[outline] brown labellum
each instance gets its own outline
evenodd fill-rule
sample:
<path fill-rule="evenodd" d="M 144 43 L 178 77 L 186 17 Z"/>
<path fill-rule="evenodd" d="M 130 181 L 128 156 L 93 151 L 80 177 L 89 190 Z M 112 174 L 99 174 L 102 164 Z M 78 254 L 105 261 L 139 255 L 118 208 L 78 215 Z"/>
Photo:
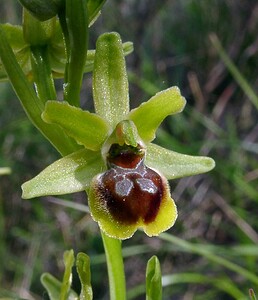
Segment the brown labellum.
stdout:
<path fill-rule="evenodd" d="M 140 218 L 145 225 L 152 222 L 157 216 L 162 199 L 165 192 L 164 184 L 161 176 L 155 171 L 144 165 L 144 150 L 140 147 L 133 147 L 126 145 L 120 146 L 117 144 L 113 144 L 110 149 L 107 157 L 107 161 L 110 169 L 98 176 L 94 191 L 102 203 L 110 213 L 115 220 L 125 224 L 135 224 Z"/>

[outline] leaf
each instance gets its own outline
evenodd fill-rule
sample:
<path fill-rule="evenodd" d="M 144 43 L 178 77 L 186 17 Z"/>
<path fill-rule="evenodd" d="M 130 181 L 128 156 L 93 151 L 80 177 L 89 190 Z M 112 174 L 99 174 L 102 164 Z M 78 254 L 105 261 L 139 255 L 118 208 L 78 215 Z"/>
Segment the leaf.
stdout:
<path fill-rule="evenodd" d="M 94 176 L 104 170 L 105 166 L 100 152 L 94 152 L 86 149 L 82 149 L 56 161 L 45 169 L 35 177 L 29 181 L 25 182 L 22 186 L 23 193 L 22 196 L 24 199 L 28 199 L 40 196 L 49 195 L 56 195 L 67 194 L 85 190 L 85 188 L 89 187 L 91 181 Z"/>
<path fill-rule="evenodd" d="M 123 120 L 129 111 L 128 81 L 127 76 L 123 48 L 120 36 L 116 33 L 105 33 L 98 38 L 96 48 L 93 77 L 93 95 L 96 113 L 98 114 L 111 124 L 113 129 L 119 121 Z"/>
<path fill-rule="evenodd" d="M 74 264 L 74 254 L 73 250 L 69 250 L 64 252 L 64 258 L 65 270 L 62 283 L 57 279 L 51 275 L 52 274 L 46 273 L 42 274 L 41 278 L 41 282 L 46 289 L 50 298 L 50 300 L 76 300 L 78 299 L 78 295 L 69 287 L 71 287 L 72 275 L 72 268 Z"/>
<path fill-rule="evenodd" d="M 47 291 L 50 298 L 50 300 L 55 300 L 60 298 L 61 282 L 49 273 L 44 273 L 41 275 L 41 279 L 40 279 L 42 284 Z"/>
<path fill-rule="evenodd" d="M 50 274 L 48 273 L 43 273 L 41 276 L 40 280 L 45 289 L 47 290 L 50 300 L 60 300 L 60 292 L 62 284 L 60 281 Z M 72 290 L 70 289 L 67 300 L 76 300 L 78 299 L 78 295 Z"/>
<path fill-rule="evenodd" d="M 102 144 L 107 137 L 109 129 L 107 124 L 101 117 L 96 114 L 88 112 L 76 107 L 70 105 L 66 102 L 48 101 L 45 106 L 45 110 L 42 115 L 43 120 L 48 123 L 52 123 L 60 125 L 68 135 L 76 140 L 78 144 L 84 145 L 88 149 L 95 151 L 100 149 Z"/>
<path fill-rule="evenodd" d="M 208 157 L 198 156 L 193 156 L 182 154 L 166 149 L 154 144 L 149 144 L 147 148 L 146 163 L 149 167 L 158 170 L 162 174 L 168 179 L 172 179 L 184 177 L 203 173 L 207 172 L 211 170 L 215 167 L 215 163 L 213 159 Z"/>
<path fill-rule="evenodd" d="M 161 275 L 160 264 L 158 259 L 156 256 L 152 256 L 149 260 L 147 264 L 146 277 L 146 300 L 162 300 L 162 286 Z"/>
<path fill-rule="evenodd" d="M 91 279 L 90 264 L 90 260 L 89 256 L 81 252 L 77 254 L 76 263 L 77 272 L 79 276 L 81 283 L 81 287 L 80 300 L 92 300 L 93 296 L 91 284 Z"/>
<path fill-rule="evenodd" d="M 65 251 L 63 256 L 65 268 L 65 270 L 61 287 L 60 300 L 66 300 L 71 286 L 72 280 L 72 268 L 74 264 L 75 259 L 73 250 L 68 250 L 70 251 Z"/>
<path fill-rule="evenodd" d="M 142 103 L 140 106 L 130 111 L 128 118 L 134 122 L 138 130 L 139 134 L 144 141 L 144 142 L 148 142 L 152 141 L 155 137 L 155 133 L 161 122 L 169 115 L 181 112 L 184 107 L 186 102 L 184 97 L 181 96 L 180 91 L 177 87 L 172 87 L 168 89 L 158 93 L 146 102 Z"/>

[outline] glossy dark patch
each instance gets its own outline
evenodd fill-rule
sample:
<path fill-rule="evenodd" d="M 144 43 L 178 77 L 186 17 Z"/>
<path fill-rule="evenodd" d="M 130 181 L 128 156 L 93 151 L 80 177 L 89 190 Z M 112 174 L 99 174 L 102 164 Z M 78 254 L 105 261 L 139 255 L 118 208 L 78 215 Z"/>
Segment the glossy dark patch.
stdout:
<path fill-rule="evenodd" d="M 152 222 L 155 218 L 158 212 L 162 198 L 164 194 L 164 189 L 162 179 L 158 173 L 144 165 L 142 158 L 136 167 L 137 168 L 122 168 L 118 166 L 114 166 L 99 177 L 98 181 L 97 192 L 100 197 L 111 214 L 115 219 L 125 224 L 132 224 L 137 222 L 141 218 L 145 224 Z"/>

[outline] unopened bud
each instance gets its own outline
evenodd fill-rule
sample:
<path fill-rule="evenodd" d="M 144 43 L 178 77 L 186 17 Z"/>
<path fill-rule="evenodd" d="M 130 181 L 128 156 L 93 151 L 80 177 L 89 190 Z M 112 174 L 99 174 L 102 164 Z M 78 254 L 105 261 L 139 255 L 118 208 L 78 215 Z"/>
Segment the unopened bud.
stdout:
<path fill-rule="evenodd" d="M 19 0 L 24 7 L 25 8 L 36 18 L 41 21 L 45 21 L 52 18 L 57 15 L 61 8 L 65 0 L 47 0 L 49 1 L 43 0 Z"/>

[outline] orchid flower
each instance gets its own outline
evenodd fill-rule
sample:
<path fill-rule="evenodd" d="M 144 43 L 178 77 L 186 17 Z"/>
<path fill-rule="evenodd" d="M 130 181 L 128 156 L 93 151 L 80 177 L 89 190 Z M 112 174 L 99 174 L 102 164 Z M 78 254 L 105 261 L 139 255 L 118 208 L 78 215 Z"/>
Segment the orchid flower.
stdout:
<path fill-rule="evenodd" d="M 215 164 L 211 158 L 181 154 L 163 148 L 153 143 L 156 131 L 163 120 L 169 115 L 180 113 L 184 108 L 186 102 L 177 87 L 172 87 L 158 93 L 135 109 L 130 110 L 129 105 L 128 83 L 122 42 L 120 36 L 116 33 L 106 33 L 98 38 L 94 62 L 93 79 L 93 94 L 95 109 L 95 114 L 71 105 L 67 102 L 47 101 L 42 116 L 44 122 L 59 125 L 67 135 L 74 139 L 83 148 L 56 161 L 35 177 L 22 185 L 24 199 L 47 195 L 61 195 L 86 190 L 88 195 L 90 212 L 94 220 L 97 221 L 102 231 L 112 238 L 125 239 L 131 237 L 138 228 L 142 228 L 148 236 L 155 236 L 168 229 L 174 224 L 177 217 L 177 209 L 174 201 L 171 196 L 168 180 L 203 173 L 212 169 Z"/>

